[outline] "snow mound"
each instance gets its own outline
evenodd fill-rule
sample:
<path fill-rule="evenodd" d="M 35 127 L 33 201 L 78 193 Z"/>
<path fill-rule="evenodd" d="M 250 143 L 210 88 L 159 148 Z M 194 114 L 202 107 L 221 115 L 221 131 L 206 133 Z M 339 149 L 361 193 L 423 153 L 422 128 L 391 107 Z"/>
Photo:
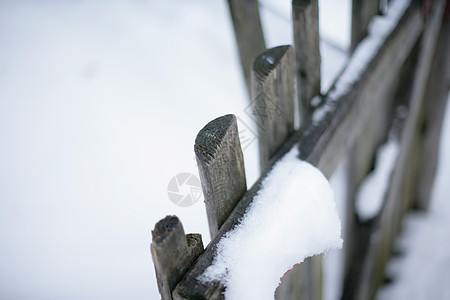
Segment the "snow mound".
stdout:
<path fill-rule="evenodd" d="M 341 225 L 334 200 L 333 191 L 323 174 L 316 168 L 310 164 L 297 158 L 298 151 L 293 148 L 282 160 L 276 164 L 262 183 L 262 187 L 245 214 L 240 224 L 222 238 L 218 245 L 217 252 L 214 262 L 199 279 L 204 282 L 218 280 L 226 285 L 225 296 L 227 300 L 240 299 L 273 299 L 275 290 L 279 284 L 282 276 L 296 264 L 302 262 L 305 258 L 338 248 L 342 247 L 341 230 Z"/>

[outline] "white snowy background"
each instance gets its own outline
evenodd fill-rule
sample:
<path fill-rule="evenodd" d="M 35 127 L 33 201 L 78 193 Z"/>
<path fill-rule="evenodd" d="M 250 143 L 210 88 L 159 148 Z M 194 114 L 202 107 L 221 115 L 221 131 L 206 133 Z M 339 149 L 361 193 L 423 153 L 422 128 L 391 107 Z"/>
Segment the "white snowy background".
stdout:
<path fill-rule="evenodd" d="M 193 150 L 193 143 L 198 130 L 215 117 L 233 112 L 247 123 L 251 123 L 244 112 L 247 102 L 226 1 L 199 0 L 143 1 L 1 0 L 0 5 L 0 299 L 159 299 L 149 247 L 153 225 L 167 214 L 178 214 L 187 232 L 202 232 L 205 245 L 210 241 L 203 201 L 187 208 L 181 208 L 173 204 L 167 196 L 167 185 L 171 178 L 182 171 L 197 174 Z M 413 217 L 408 222 L 402 241 L 406 254 L 397 264 L 398 282 L 382 293 L 384 299 L 400 299 L 402 284 L 419 289 L 411 270 L 422 270 L 421 284 L 436 290 L 435 274 L 449 282 L 450 259 L 448 239 L 443 238 L 450 219 L 450 208 L 448 203 L 450 170 L 450 121 L 447 114 L 439 173 L 430 213 Z M 320 4 L 323 66 L 323 87 L 327 87 L 346 59 L 341 49 L 348 47 L 350 1 L 322 0 Z M 282 3 L 264 0 L 261 14 L 268 47 L 291 43 L 289 0 Z M 244 150 L 249 187 L 258 177 L 256 147 L 255 142 Z M 403 299 L 429 299 L 411 297 L 406 293 Z"/>

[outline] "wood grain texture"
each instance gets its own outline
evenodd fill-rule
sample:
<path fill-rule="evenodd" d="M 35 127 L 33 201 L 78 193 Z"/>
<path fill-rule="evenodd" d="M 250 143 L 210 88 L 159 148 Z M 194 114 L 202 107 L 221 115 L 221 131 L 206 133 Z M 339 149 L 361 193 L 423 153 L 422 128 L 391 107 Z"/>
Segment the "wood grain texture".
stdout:
<path fill-rule="evenodd" d="M 298 147 L 300 152 L 300 158 L 315 165 L 329 178 L 355 141 L 362 133 L 362 129 L 372 108 L 377 106 L 377 102 L 369 102 L 365 97 L 358 97 L 366 93 L 371 93 L 384 88 L 396 72 L 392 72 L 393 69 L 400 69 L 405 60 L 422 31 L 423 25 L 420 8 L 414 4 L 406 11 L 394 30 L 387 37 L 385 42 L 379 51 L 371 60 L 366 69 L 362 72 L 360 80 L 354 83 L 347 92 L 335 99 L 325 96 L 324 103 L 330 107 L 319 122 L 309 122 L 289 136 L 270 160 L 267 169 L 274 165 L 281 157 L 294 147 Z M 261 182 L 267 175 L 266 170 L 258 181 L 245 193 L 219 231 L 218 235 L 214 238 L 192 268 L 175 289 L 174 294 L 180 299 L 223 299 L 222 293 L 226 288 L 220 282 L 204 283 L 196 280 L 213 261 L 220 238 L 237 225 L 245 213 L 246 209 L 260 189 Z"/>
<path fill-rule="evenodd" d="M 380 0 L 352 0 L 352 8 L 351 31 L 351 51 L 353 51 L 361 40 L 367 35 L 368 26 L 372 18 L 379 13 L 380 4 Z"/>
<path fill-rule="evenodd" d="M 319 41 L 319 25 L 318 0 L 292 0 L 292 12 L 294 39 L 296 72 L 298 102 L 300 121 L 301 124 L 305 123 L 311 112 L 311 101 L 313 97 L 320 94 L 321 65 L 321 61 Z"/>
<path fill-rule="evenodd" d="M 260 19 L 258 5 L 258 0 L 228 0 L 229 8 L 234 30 L 236 40 L 238 48 L 241 65 L 247 88 L 250 96 L 251 84 L 251 65 L 255 57 L 260 54 L 266 49 L 265 42 Z"/>
<path fill-rule="evenodd" d="M 190 267 L 203 251 L 203 244 L 200 234 L 191 234 L 185 235 L 183 227 L 179 219 L 175 216 L 168 216 L 156 223 L 152 236 L 151 253 L 155 268 L 158 287 L 160 293 L 163 300 L 167 300 L 172 299 L 172 292 Z"/>
<path fill-rule="evenodd" d="M 198 134 L 195 141 L 194 149 L 196 156 L 205 202 L 211 238 L 215 237 L 218 231 L 242 196 L 247 191 L 243 154 L 241 149 L 236 117 L 233 115 L 225 115 L 214 120 L 208 123 Z"/>
<path fill-rule="evenodd" d="M 252 117 L 256 124 L 258 129 L 258 135 L 260 159 L 260 167 L 263 172 L 267 168 L 270 159 L 285 140 L 294 130 L 294 92 L 293 51 L 291 46 L 281 46 L 266 50 L 254 60 L 252 67 L 252 101 L 250 106 L 246 110 Z"/>

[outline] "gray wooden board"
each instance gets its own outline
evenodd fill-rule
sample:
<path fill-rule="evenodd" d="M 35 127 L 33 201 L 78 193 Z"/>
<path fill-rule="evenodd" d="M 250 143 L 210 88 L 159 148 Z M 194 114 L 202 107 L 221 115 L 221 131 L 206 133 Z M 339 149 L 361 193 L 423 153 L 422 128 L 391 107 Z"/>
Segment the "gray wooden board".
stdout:
<path fill-rule="evenodd" d="M 251 115 L 257 126 L 258 130 L 258 136 L 260 163 L 261 170 L 265 169 L 270 159 L 276 152 L 280 146 L 294 130 L 294 84 L 293 61 L 293 50 L 291 46 L 280 46 L 267 50 L 257 57 L 255 59 L 252 66 L 252 100 L 251 105 L 247 108 L 252 110 Z"/>
<path fill-rule="evenodd" d="M 300 264 L 295 265 L 289 272 L 282 277 L 280 285 L 277 288 L 275 292 L 275 300 L 294 300 L 298 299 L 307 300 L 320 300 L 322 297 L 322 255 L 316 255 L 307 258 Z"/>
<path fill-rule="evenodd" d="M 227 218 L 238 201 L 247 190 L 243 155 L 240 144 L 239 135 L 236 117 L 233 115 L 225 115 L 210 122 L 198 133 L 194 146 L 204 197 L 211 237 L 214 238 L 220 228 Z"/>
<path fill-rule="evenodd" d="M 344 272 L 345 276 L 342 299 L 353 299 L 354 289 L 360 279 L 361 265 L 365 258 L 369 243 L 370 233 L 373 228 L 373 221 L 371 220 L 362 222 L 355 211 L 356 193 L 361 182 L 368 174 L 374 164 L 378 147 L 388 138 L 388 132 L 393 120 L 394 99 L 395 95 L 397 80 L 395 80 L 398 75 L 400 70 L 393 74 L 394 80 L 383 89 L 383 94 L 377 99 L 372 98 L 372 101 L 379 101 L 380 105 L 373 109 L 364 130 L 347 156 L 348 167 L 347 188 L 346 222 L 345 235 L 345 246 L 343 250 L 345 251 Z"/>
<path fill-rule="evenodd" d="M 258 129 L 258 135 L 260 162 L 260 166 L 262 170 L 266 169 L 271 158 L 286 139 L 294 130 L 294 71 L 293 50 L 291 46 L 279 46 L 265 51 L 254 60 L 252 70 L 252 107 Z M 295 266 L 283 279 L 275 294 L 275 298 L 284 300 L 295 299 L 315 299 L 320 298 L 321 290 L 321 258 L 317 257 L 313 259 L 307 259 L 300 265 Z"/>
<path fill-rule="evenodd" d="M 434 56 L 432 67 L 428 81 L 427 88 L 425 92 L 424 122 L 422 130 L 423 140 L 422 138 L 423 151 L 420 160 L 420 173 L 417 192 L 417 197 L 414 206 L 423 209 L 428 208 L 438 163 L 440 139 L 443 120 L 446 109 L 448 92 L 450 79 L 450 21 L 447 17 L 442 26 L 436 52 Z"/>
<path fill-rule="evenodd" d="M 251 73 L 251 65 L 254 58 L 265 50 L 265 44 L 259 13 L 258 4 L 258 0 L 228 0 L 230 14 L 232 19 L 235 36 L 238 48 L 241 65 L 245 80 L 246 85 L 250 94 L 251 79 L 250 81 Z"/>
<path fill-rule="evenodd" d="M 399 218 L 395 217 L 395 230 L 399 231 L 402 218 L 406 211 L 411 205 L 417 191 L 418 164 L 413 165 L 411 169 L 412 161 L 418 162 L 416 150 L 420 150 L 420 147 L 415 147 L 419 141 L 418 136 L 420 132 L 419 124 L 420 116 L 424 106 L 424 102 L 426 87 L 428 80 L 441 26 L 443 14 L 445 9 L 445 0 L 436 1 L 423 33 L 417 69 L 414 75 L 414 79 L 412 87 L 408 118 L 406 120 L 405 126 L 402 132 L 399 156 L 395 172 L 399 174 L 393 178 L 392 186 L 400 192 L 400 196 L 396 198 L 395 204 L 400 213 Z M 398 179 L 400 184 L 396 184 Z"/>
<path fill-rule="evenodd" d="M 318 0 L 292 0 L 292 16 L 294 37 L 295 53 L 295 59 L 298 105 L 300 120 L 301 125 L 307 122 L 311 112 L 311 101 L 313 97 L 320 94 L 321 66 L 321 59 L 319 41 L 319 23 Z"/>
<path fill-rule="evenodd" d="M 203 244 L 200 234 L 191 234 L 185 235 L 183 227 L 177 216 L 167 216 L 158 222 L 152 232 L 152 236 L 151 253 L 155 268 L 158 288 L 163 300 L 172 300 L 172 292 L 178 283 L 193 263 L 203 251 Z"/>

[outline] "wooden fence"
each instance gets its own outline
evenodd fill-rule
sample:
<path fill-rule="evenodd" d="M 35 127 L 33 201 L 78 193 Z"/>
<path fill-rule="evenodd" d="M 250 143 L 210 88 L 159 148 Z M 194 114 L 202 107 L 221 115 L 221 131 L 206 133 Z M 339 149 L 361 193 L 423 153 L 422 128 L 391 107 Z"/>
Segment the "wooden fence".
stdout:
<path fill-rule="evenodd" d="M 262 175 L 251 188 L 247 189 L 236 116 L 226 115 L 211 121 L 198 134 L 194 147 L 201 179 L 209 225 L 212 240 L 205 250 L 199 234 L 185 234 L 179 218 L 170 215 L 157 223 L 152 233 L 151 251 L 156 271 L 158 287 L 163 299 L 223 299 L 225 287 L 219 282 L 206 284 L 196 280 L 213 261 L 219 240 L 236 225 L 259 190 L 261 183 L 272 166 L 293 147 L 298 147 L 301 159 L 316 165 L 328 179 L 342 160 L 347 159 L 347 176 L 348 192 L 344 248 L 345 254 L 342 299 L 372 299 L 383 282 L 386 265 L 405 213 L 412 207 L 425 209 L 428 205 L 437 163 L 437 152 L 449 81 L 449 21 L 444 16 L 446 0 L 435 0 L 430 9 L 424 10 L 424 3 L 417 1 L 403 1 L 407 5 L 391 28 L 387 28 L 378 45 L 354 78 L 350 75 L 358 57 L 366 50 L 363 42 L 371 38 L 367 28 L 369 22 L 379 11 L 379 1 L 367 0 L 353 0 L 351 46 L 353 54 L 345 68 L 327 93 L 320 95 L 320 56 L 317 0 L 292 0 L 292 13 L 295 46 L 281 46 L 266 50 L 256 0 L 228 0 L 242 64 L 255 115 L 259 118 L 258 134 Z M 356 190 L 373 167 L 378 147 L 385 142 L 391 129 L 395 129 L 400 148 L 380 214 L 367 221 L 359 220 L 355 211 Z M 275 299 L 322 299 L 322 256 L 315 256 L 298 265 L 284 276 L 275 294 Z M 300 129 L 294 129 L 295 106 L 300 117 Z M 399 107 L 408 114 L 395 114 Z M 297 99 L 294 93 L 297 82 Z"/>

